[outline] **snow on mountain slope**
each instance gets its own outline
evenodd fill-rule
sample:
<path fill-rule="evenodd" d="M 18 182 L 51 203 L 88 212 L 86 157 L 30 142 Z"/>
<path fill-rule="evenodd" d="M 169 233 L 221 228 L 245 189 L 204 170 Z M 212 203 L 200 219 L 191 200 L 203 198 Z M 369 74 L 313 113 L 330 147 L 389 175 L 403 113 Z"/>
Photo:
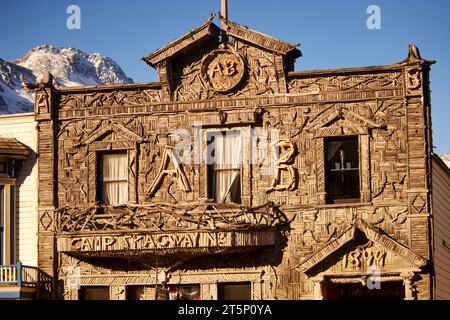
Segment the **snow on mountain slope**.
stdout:
<path fill-rule="evenodd" d="M 75 48 L 57 48 L 50 45 L 44 45 L 32 49 L 14 61 L 8 62 L 0 59 L 0 114 L 9 113 L 28 112 L 33 110 L 34 95 L 26 92 L 22 86 L 23 82 L 35 83 L 41 79 L 44 73 L 48 71 L 54 75 L 54 83 L 56 87 L 61 87 L 89 85 L 114 84 L 133 83 L 132 79 L 127 77 L 118 64 L 110 58 L 104 57 L 97 53 L 92 54 L 88 54 Z"/>
<path fill-rule="evenodd" d="M 0 114 L 7 113 L 16 113 L 32 111 L 34 98 L 32 94 L 25 91 L 22 87 L 22 82 L 27 82 L 32 83 L 36 82 L 36 78 L 30 70 L 16 65 L 0 59 Z"/>

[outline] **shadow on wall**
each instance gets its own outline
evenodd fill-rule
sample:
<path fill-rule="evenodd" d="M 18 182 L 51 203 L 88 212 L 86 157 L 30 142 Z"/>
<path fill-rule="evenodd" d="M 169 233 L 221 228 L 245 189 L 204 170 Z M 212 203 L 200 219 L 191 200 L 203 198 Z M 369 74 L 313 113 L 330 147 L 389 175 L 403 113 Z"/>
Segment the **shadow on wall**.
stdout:
<path fill-rule="evenodd" d="M 15 204 L 16 212 L 15 216 L 16 232 L 16 260 L 18 260 L 21 255 L 19 243 L 19 239 L 21 239 L 21 230 L 19 227 L 19 222 L 23 213 L 24 208 L 20 205 L 20 201 L 22 196 L 23 191 L 21 190 L 23 186 L 29 185 L 29 188 L 31 188 L 30 195 L 34 198 L 35 194 L 35 190 L 33 189 L 37 187 L 37 179 L 34 181 L 29 179 L 25 185 L 25 180 L 30 177 L 33 170 L 37 162 L 38 154 L 32 150 L 32 152 L 23 163 L 19 165 L 15 168 L 15 172 L 18 172 L 16 183 L 16 197 Z M 29 210 L 34 210 L 33 218 L 36 218 L 37 214 L 37 205 L 31 204 Z M 35 249 L 33 252 L 37 251 L 37 243 Z"/>

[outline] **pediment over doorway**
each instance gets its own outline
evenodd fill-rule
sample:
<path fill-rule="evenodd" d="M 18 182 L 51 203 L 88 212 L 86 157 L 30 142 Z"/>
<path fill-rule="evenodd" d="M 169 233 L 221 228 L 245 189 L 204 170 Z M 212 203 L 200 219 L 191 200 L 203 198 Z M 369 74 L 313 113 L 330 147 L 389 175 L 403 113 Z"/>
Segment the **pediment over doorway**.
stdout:
<path fill-rule="evenodd" d="M 396 272 L 413 271 L 419 271 L 428 264 L 428 260 L 413 251 L 389 236 L 379 229 L 362 221 L 360 221 L 352 225 L 349 225 L 343 232 L 307 257 L 298 265 L 295 268 L 300 270 L 309 276 L 313 276 L 317 274 L 346 274 L 365 273 L 376 269 L 382 271 Z"/>

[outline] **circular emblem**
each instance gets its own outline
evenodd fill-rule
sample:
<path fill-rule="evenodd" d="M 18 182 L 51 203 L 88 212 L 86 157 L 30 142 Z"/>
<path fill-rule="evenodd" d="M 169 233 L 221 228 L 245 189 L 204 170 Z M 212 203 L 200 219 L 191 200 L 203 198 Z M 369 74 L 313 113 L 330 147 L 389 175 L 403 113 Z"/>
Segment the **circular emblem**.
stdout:
<path fill-rule="evenodd" d="M 244 63 L 242 58 L 237 54 L 229 50 L 221 49 L 217 49 L 208 55 L 203 59 L 201 69 L 202 76 L 206 83 L 214 90 L 220 92 L 225 92 L 229 91 L 238 85 L 244 76 Z"/>

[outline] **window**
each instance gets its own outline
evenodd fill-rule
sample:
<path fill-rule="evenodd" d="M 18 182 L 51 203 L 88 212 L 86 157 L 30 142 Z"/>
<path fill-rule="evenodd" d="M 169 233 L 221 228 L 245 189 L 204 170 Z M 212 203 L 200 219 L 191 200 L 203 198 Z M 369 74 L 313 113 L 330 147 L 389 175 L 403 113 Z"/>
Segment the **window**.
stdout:
<path fill-rule="evenodd" d="M 179 285 L 177 286 L 171 286 L 169 289 L 169 299 L 172 300 L 200 300 L 200 285 Z"/>
<path fill-rule="evenodd" d="M 11 184 L 1 184 L 0 187 L 0 264 L 12 264 L 16 263 L 15 258 L 15 189 L 15 185 Z"/>
<path fill-rule="evenodd" d="M 219 283 L 218 290 L 218 300 L 251 300 L 251 282 L 246 282 L 244 283 Z"/>
<path fill-rule="evenodd" d="M 100 167 L 101 203 L 109 205 L 116 205 L 128 203 L 128 167 L 127 152 L 120 152 L 122 153 L 101 154 Z"/>
<path fill-rule="evenodd" d="M 110 294 L 109 287 L 105 286 L 94 286 L 90 287 L 86 286 L 87 287 L 81 287 L 79 293 L 79 300 L 110 300 Z"/>
<path fill-rule="evenodd" d="M 242 153 L 242 139 L 240 131 L 236 130 L 230 130 L 228 131 L 217 131 L 209 132 L 207 137 L 208 153 L 208 197 L 219 203 L 241 203 L 241 175 Z"/>
<path fill-rule="evenodd" d="M 0 161 L 0 174 L 6 174 L 7 172 L 7 162 L 5 161 Z"/>
<path fill-rule="evenodd" d="M 358 137 L 341 137 L 337 138 L 330 138 L 325 140 L 326 177 L 326 185 L 327 203 L 332 204 L 358 202 L 360 201 L 359 157 L 358 144 Z"/>
<path fill-rule="evenodd" d="M 138 286 L 132 285 L 134 286 L 127 286 L 126 289 L 126 300 L 145 300 L 145 286 Z"/>

